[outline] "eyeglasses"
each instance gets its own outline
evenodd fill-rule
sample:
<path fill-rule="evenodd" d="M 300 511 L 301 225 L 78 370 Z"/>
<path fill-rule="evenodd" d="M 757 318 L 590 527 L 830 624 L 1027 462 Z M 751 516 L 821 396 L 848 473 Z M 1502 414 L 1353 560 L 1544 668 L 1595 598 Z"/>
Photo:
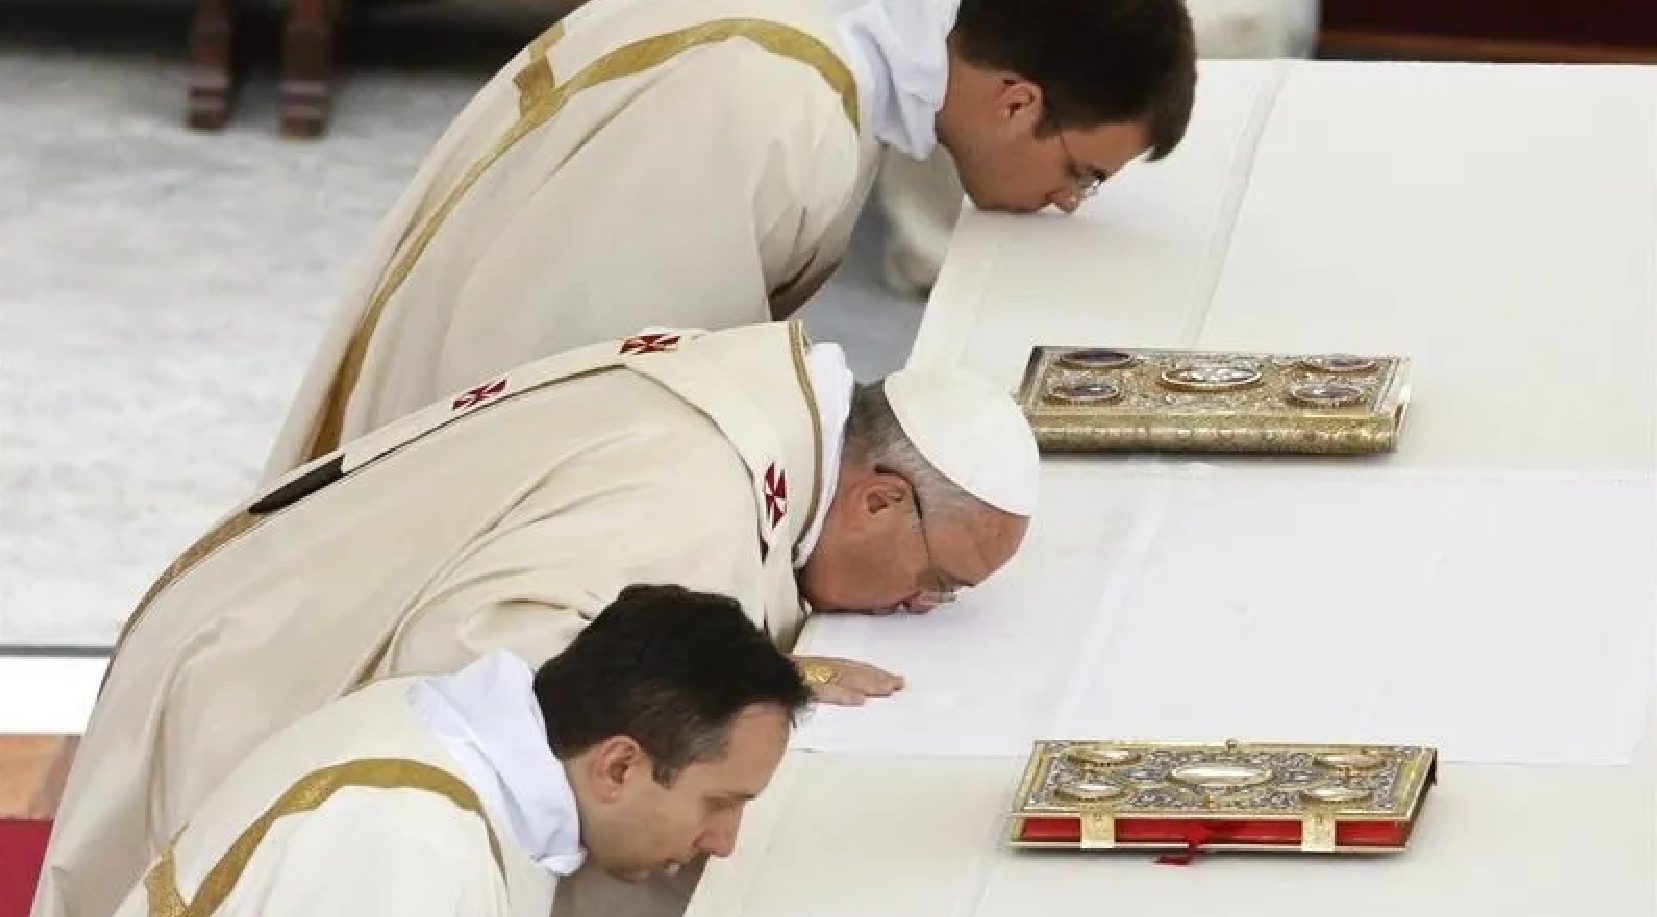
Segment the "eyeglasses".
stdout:
<path fill-rule="evenodd" d="M 953 581 L 938 568 L 935 562 L 925 521 L 925 515 L 918 488 L 908 477 L 887 466 L 877 466 L 875 471 L 891 474 L 904 480 L 909 486 L 912 497 L 912 503 L 916 519 L 916 528 L 921 540 L 925 561 L 925 565 L 919 585 L 922 591 L 931 593 L 938 602 L 953 601 L 956 590 L 949 584 Z"/>
<path fill-rule="evenodd" d="M 1066 159 L 1066 168 L 1075 187 L 1075 192 L 1080 199 L 1087 199 L 1093 197 L 1108 178 L 1108 174 L 1102 174 L 1099 170 L 1083 165 L 1072 153 L 1065 138 L 1064 126 L 1057 116 L 1049 108 L 1048 115 L 1056 130 L 1056 135 Z"/>

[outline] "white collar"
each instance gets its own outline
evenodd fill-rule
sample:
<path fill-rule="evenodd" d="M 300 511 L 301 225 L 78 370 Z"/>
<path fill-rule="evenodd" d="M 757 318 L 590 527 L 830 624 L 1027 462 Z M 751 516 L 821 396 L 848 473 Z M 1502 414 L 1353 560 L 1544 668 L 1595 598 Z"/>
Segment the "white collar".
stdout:
<path fill-rule="evenodd" d="M 803 567 L 816 546 L 831 503 L 836 492 L 846 424 L 849 415 L 854 378 L 847 365 L 842 348 L 837 343 L 825 342 L 812 346 L 806 355 L 807 372 L 817 405 L 821 426 L 820 483 L 815 517 L 811 520 L 795 552 L 794 563 L 796 569 Z"/>
<path fill-rule="evenodd" d="M 452 675 L 423 678 L 410 688 L 410 702 L 417 717 L 433 731 L 462 768 L 463 776 L 500 820 L 505 822 L 518 846 L 548 872 L 564 877 L 575 871 L 585 860 L 575 799 L 563 765 L 550 750 L 547 729 L 533 689 L 533 672 L 520 658 L 499 649 L 484 656 Z"/>
<path fill-rule="evenodd" d="M 949 63 L 947 39 L 955 24 L 960 0 L 826 0 L 849 66 L 859 87 L 863 111 L 876 138 L 918 161 L 928 157 L 936 145 L 936 117 L 943 104 L 948 83 Z"/>

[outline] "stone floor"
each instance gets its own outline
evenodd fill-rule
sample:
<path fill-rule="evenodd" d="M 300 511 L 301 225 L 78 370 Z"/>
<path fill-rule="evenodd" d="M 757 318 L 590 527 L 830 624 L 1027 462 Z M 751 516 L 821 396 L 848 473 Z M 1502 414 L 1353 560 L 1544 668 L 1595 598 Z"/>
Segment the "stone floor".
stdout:
<path fill-rule="evenodd" d="M 342 81 L 330 132 L 321 141 L 287 141 L 276 137 L 273 74 L 256 65 L 229 129 L 216 135 L 184 130 L 181 44 L 188 9 L 161 3 L 78 8 L 65 0 L 7 0 L 0 4 L 0 646 L 105 645 L 155 574 L 204 527 L 242 497 L 257 471 L 352 257 L 448 119 L 519 42 L 539 29 L 521 10 L 495 23 L 419 15 L 395 6 L 363 18 L 352 38 L 354 66 Z M 872 216 L 859 230 L 849 263 L 805 315 L 815 337 L 843 341 L 857 372 L 865 378 L 895 367 L 906 353 L 921 311 L 919 302 L 891 295 L 878 282 L 880 227 Z"/>

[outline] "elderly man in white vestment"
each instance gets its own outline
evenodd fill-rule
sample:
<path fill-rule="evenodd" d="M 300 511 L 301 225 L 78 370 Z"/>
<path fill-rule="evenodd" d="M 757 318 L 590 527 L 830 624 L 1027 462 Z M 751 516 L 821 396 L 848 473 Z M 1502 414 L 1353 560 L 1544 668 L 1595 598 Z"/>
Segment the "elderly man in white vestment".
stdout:
<path fill-rule="evenodd" d="M 241 758 L 276 730 L 365 683 L 389 676 L 454 671 L 491 649 L 506 648 L 535 663 L 555 655 L 628 584 L 659 581 L 734 597 L 780 649 L 790 650 L 807 611 L 876 611 L 981 583 L 1015 554 L 1036 505 L 1040 460 L 1030 427 L 1008 392 L 962 370 L 914 367 L 872 385 L 856 386 L 838 345 L 808 345 L 797 323 L 778 322 L 713 333 L 659 331 L 571 351 L 480 382 L 298 470 L 235 511 L 170 567 L 128 621 L 65 788 L 34 909 L 38 917 L 106 915 L 188 815 Z M 819 699 L 854 704 L 900 687 L 898 676 L 843 660 L 800 659 Z"/>
<path fill-rule="evenodd" d="M 548 917 L 560 880 L 586 863 L 627 880 L 677 870 L 701 855 L 729 856 L 745 806 L 763 790 L 784 753 L 791 724 L 810 696 L 796 669 L 728 598 L 663 586 L 633 586 L 537 673 L 510 652 L 495 651 L 454 675 L 386 679 L 321 708 L 261 744 L 207 797 L 117 910 L 119 917 L 171 914 L 437 917 Z"/>
<path fill-rule="evenodd" d="M 384 220 L 327 331 L 267 463 L 270 480 L 463 386 L 521 363 L 657 325 L 715 330 L 790 316 L 840 262 L 885 145 L 924 159 L 938 143 L 949 149 L 969 196 L 981 207 L 1027 212 L 1052 206 L 1071 211 L 1101 183 L 1140 157 L 1163 158 L 1181 141 L 1189 118 L 1196 75 L 1191 23 L 1181 0 L 590 0 L 509 62 L 457 117 Z"/>

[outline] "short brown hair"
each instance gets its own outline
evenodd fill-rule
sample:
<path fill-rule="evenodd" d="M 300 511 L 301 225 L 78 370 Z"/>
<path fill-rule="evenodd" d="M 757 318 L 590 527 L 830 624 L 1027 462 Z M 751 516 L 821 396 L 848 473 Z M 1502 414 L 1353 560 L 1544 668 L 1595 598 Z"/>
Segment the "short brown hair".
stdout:
<path fill-rule="evenodd" d="M 962 0 L 953 33 L 960 53 L 974 64 L 1013 71 L 1043 88 L 1050 120 L 1061 119 L 1065 127 L 1096 127 L 1101 125 L 1140 121 L 1147 126 L 1152 160 L 1163 159 L 1179 144 L 1187 130 L 1195 95 L 1196 53 L 1192 22 L 1182 0 Z"/>
<path fill-rule="evenodd" d="M 722 757 L 734 718 L 750 705 L 770 703 L 793 718 L 806 707 L 811 695 L 794 664 L 747 618 L 738 602 L 726 596 L 692 591 L 673 585 L 630 585 L 576 637 L 570 646 L 539 669 L 534 684 L 554 754 L 564 761 L 613 736 L 626 735 L 637 741 L 651 758 L 656 782 L 669 786 L 686 765 Z"/>

